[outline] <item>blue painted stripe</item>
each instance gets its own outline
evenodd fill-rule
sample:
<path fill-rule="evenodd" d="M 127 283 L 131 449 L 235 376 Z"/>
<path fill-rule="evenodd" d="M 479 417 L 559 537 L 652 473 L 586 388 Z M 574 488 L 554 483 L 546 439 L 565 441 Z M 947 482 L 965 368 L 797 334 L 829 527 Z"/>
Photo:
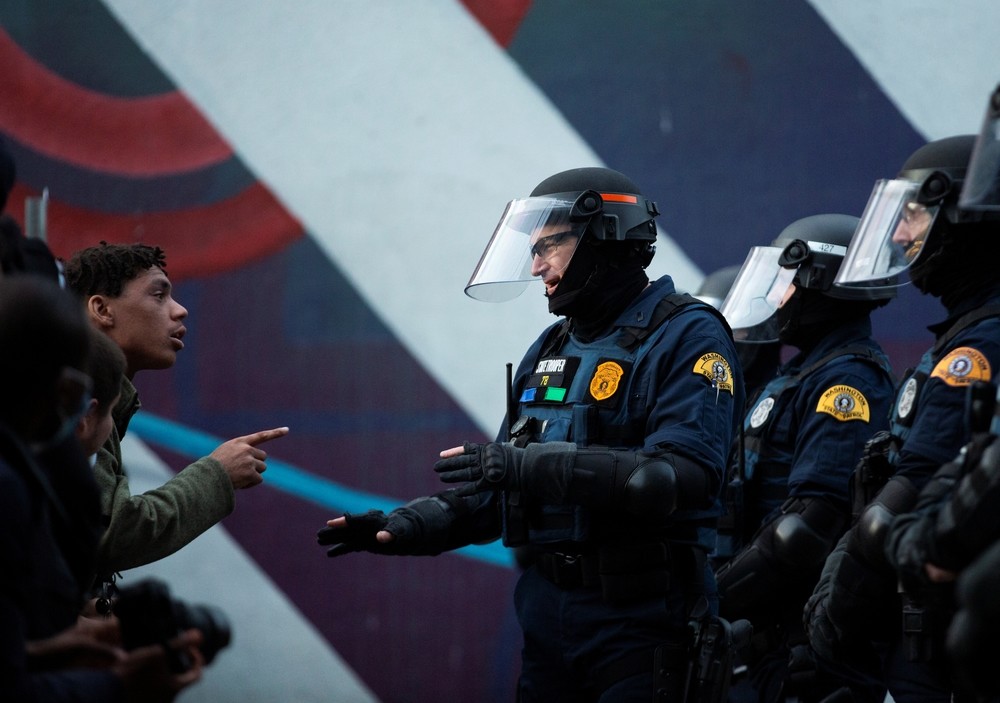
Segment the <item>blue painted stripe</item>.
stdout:
<path fill-rule="evenodd" d="M 334 511 L 345 512 L 358 512 L 375 509 L 387 512 L 406 502 L 345 487 L 269 456 L 265 485 L 285 492 Z M 208 455 L 225 440 L 141 410 L 130 421 L 129 430 L 148 443 L 161 446 L 181 455 L 193 459 Z M 510 551 L 498 541 L 485 545 L 471 545 L 455 551 L 468 558 L 498 566 L 513 568 L 514 562 Z"/>

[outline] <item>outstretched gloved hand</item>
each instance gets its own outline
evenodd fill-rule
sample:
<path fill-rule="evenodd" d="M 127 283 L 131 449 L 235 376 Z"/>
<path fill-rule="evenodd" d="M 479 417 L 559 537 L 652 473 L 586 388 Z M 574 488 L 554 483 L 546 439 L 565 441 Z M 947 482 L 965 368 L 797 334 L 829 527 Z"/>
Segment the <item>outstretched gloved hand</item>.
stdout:
<path fill-rule="evenodd" d="M 440 460 L 433 467 L 444 483 L 467 483 L 455 491 L 457 496 L 468 496 L 478 493 L 503 489 L 518 490 L 521 483 L 521 471 L 525 450 L 511 445 L 496 443 L 477 444 L 466 443 L 460 448 L 456 447 L 441 454 L 453 454 Z"/>
<path fill-rule="evenodd" d="M 344 554 L 361 551 L 383 554 L 400 554 L 412 533 L 412 527 L 405 518 L 394 512 L 388 515 L 378 510 L 371 510 L 365 513 L 355 514 L 347 513 L 341 517 L 328 521 L 327 526 L 317 532 L 317 542 L 322 545 L 332 545 L 327 551 L 328 557 L 336 557 Z"/>

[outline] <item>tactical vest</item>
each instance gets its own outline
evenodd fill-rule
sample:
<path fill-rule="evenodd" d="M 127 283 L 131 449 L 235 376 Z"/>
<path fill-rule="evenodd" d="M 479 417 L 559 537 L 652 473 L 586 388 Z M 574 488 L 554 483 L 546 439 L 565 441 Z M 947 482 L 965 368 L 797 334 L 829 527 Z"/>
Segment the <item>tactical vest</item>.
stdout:
<path fill-rule="evenodd" d="M 918 403 L 925 384 L 934 368 L 947 352 L 951 352 L 951 343 L 961 332 L 982 320 L 1000 316 L 1000 304 L 992 304 L 976 309 L 959 318 L 936 342 L 928 351 L 923 354 L 919 363 L 901 383 L 894 408 L 890 429 L 890 441 L 888 447 L 888 457 L 890 465 L 894 467 L 898 464 L 900 451 L 910 434 L 913 423 L 918 414 Z"/>
<path fill-rule="evenodd" d="M 635 372 L 649 352 L 661 341 L 671 319 L 685 310 L 705 309 L 720 317 L 715 309 L 688 295 L 675 293 L 663 298 L 655 309 L 648 328 L 620 327 L 604 338 L 583 344 L 572 338 L 566 322 L 553 327 L 542 345 L 518 402 L 520 418 L 511 428 L 512 440 L 521 445 L 534 441 L 571 441 L 582 447 L 596 445 L 617 448 L 641 449 L 644 444 L 646 433 L 645 391 L 638 384 L 648 381 L 648 376 L 638 380 Z M 504 500 L 503 541 L 509 546 L 553 544 L 563 542 L 588 542 L 594 537 L 594 515 L 582 506 L 547 506 L 526 510 L 522 507 L 519 494 L 507 493 Z"/>
<path fill-rule="evenodd" d="M 792 467 L 791 456 L 784 457 L 765 440 L 774 419 L 786 417 L 786 407 L 797 389 L 806 378 L 832 361 L 848 355 L 874 365 L 892 379 L 891 363 L 884 353 L 867 345 L 852 345 L 835 350 L 795 373 L 777 377 L 764 386 L 750 412 L 744 417 L 742 464 L 737 475 L 727 487 L 727 494 L 744 489 L 746 494 L 738 501 L 727 495 L 727 503 L 754 507 L 755 517 L 762 518 L 783 504 L 788 495 L 788 481 Z M 743 527 L 735 536 L 740 545 L 758 528 L 753 522 L 741 519 L 735 521 Z"/>

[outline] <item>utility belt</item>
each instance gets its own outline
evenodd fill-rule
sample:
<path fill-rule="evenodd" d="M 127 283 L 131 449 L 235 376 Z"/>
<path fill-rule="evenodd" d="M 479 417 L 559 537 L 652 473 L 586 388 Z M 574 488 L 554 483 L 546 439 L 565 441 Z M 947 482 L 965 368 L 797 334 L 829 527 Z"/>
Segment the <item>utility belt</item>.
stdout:
<path fill-rule="evenodd" d="M 542 552 L 535 556 L 534 564 L 539 573 L 556 586 L 564 590 L 572 590 L 580 588 L 592 588 L 600 586 L 599 563 L 598 557 L 594 554 L 567 554 L 560 552 Z"/>
<path fill-rule="evenodd" d="M 618 603 L 662 596 L 669 591 L 674 578 L 684 583 L 691 602 L 704 593 L 704 573 L 705 555 L 702 549 L 693 545 L 665 542 L 623 543 L 615 542 L 599 545 L 594 552 L 543 551 L 535 553 L 534 562 L 538 573 L 560 589 L 571 590 L 583 588 L 600 589 L 605 602 Z"/>

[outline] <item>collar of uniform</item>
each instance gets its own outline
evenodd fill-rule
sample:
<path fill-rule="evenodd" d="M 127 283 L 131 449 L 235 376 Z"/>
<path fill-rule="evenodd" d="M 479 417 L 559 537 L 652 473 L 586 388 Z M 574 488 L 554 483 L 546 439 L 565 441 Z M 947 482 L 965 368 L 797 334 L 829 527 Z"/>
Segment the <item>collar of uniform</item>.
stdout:
<path fill-rule="evenodd" d="M 794 371 L 808 366 L 836 349 L 841 348 L 871 337 L 872 333 L 872 326 L 868 316 L 845 323 L 839 324 L 820 340 L 816 345 L 806 352 L 800 352 L 794 356 L 782 367 L 783 372 Z"/>
<path fill-rule="evenodd" d="M 991 303 L 1000 303 L 1000 282 L 996 285 L 987 288 L 978 294 L 971 296 L 953 308 L 948 310 L 948 317 L 942 321 L 930 325 L 926 328 L 937 337 L 947 331 L 955 322 L 959 318 L 971 311 Z"/>
<path fill-rule="evenodd" d="M 615 327 L 628 327 L 645 328 L 649 325 L 656 307 L 662 298 L 675 292 L 675 287 L 670 275 L 665 275 L 650 283 L 622 313 L 615 322 Z"/>

